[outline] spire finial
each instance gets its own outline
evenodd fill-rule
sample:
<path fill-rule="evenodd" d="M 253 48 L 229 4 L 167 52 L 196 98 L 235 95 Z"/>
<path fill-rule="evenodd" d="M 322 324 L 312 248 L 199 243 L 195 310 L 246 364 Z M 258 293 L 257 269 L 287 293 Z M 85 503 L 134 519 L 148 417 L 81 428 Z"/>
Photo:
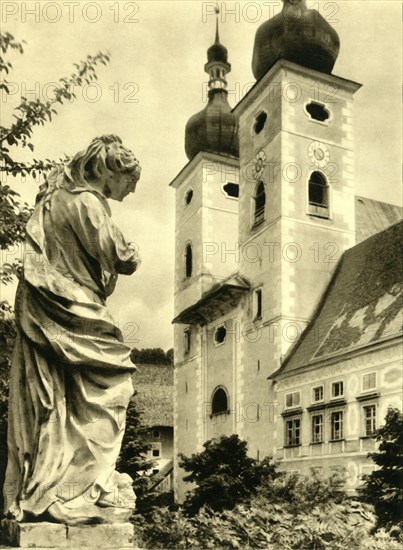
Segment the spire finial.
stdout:
<path fill-rule="evenodd" d="M 214 44 L 207 49 L 207 57 L 208 61 L 205 66 L 205 71 L 210 75 L 209 84 L 208 83 L 209 89 L 226 89 L 227 85 L 226 74 L 230 72 L 231 66 L 228 62 L 228 53 L 226 48 L 220 43 L 219 32 L 219 17 L 220 10 L 217 3 L 214 9 L 216 16 L 216 35 Z"/>
<path fill-rule="evenodd" d="M 220 11 L 218 4 L 215 6 L 216 20 L 216 30 L 215 43 L 218 44 L 220 43 L 219 38 L 219 18 L 218 18 Z"/>

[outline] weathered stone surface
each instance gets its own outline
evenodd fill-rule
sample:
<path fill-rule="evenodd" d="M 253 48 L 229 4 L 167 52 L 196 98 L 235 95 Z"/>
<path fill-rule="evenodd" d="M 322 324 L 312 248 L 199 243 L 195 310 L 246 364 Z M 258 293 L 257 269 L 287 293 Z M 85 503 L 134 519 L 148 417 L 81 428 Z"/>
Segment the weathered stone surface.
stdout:
<path fill-rule="evenodd" d="M 45 547 L 54 548 L 67 546 L 67 530 L 65 525 L 47 522 L 29 523 L 20 523 L 14 520 L 4 519 L 1 522 L 2 530 L 2 534 L 5 541 L 13 546 L 31 548 Z"/>
<path fill-rule="evenodd" d="M 69 526 L 62 524 L 44 522 L 32 523 L 19 523 L 14 520 L 3 519 L 1 523 L 2 540 L 11 547 L 26 548 L 33 548 L 45 550 L 53 548 L 69 548 L 69 550 L 90 548 L 119 549 L 130 548 L 134 549 L 134 529 L 130 523 Z"/>
<path fill-rule="evenodd" d="M 134 531 L 133 526 L 129 523 L 122 523 L 118 524 L 104 524 L 92 525 L 68 526 L 67 531 L 67 547 L 76 546 L 80 548 L 133 548 L 134 544 Z"/>
<path fill-rule="evenodd" d="M 126 521 L 134 509 L 135 496 L 130 475 L 116 471 L 112 465 L 121 448 L 124 415 L 119 421 L 117 416 L 126 409 L 134 392 L 130 374 L 136 369 L 130 359 L 130 347 L 124 343 L 114 320 L 107 309 L 104 298 L 113 292 L 119 273 L 132 274 L 140 263 L 136 247 L 125 239 L 111 219 L 107 197 L 120 202 L 134 190 L 140 174 L 138 162 L 131 151 L 123 146 L 117 135 L 106 135 L 94 139 L 89 146 L 64 164 L 57 165 L 42 186 L 35 210 L 27 225 L 23 275 L 18 293 L 16 351 L 10 373 L 10 400 L 15 406 L 8 427 L 8 456 L 6 477 L 5 510 L 7 517 L 30 517 L 41 517 L 46 510 L 46 517 L 57 524 L 96 523 L 112 516 L 112 522 Z M 37 396 L 50 385 L 52 389 L 51 405 Z M 50 323 L 58 333 L 57 342 L 44 328 Z M 87 171 L 90 162 L 103 167 L 91 173 Z M 42 343 L 31 353 L 20 351 L 30 349 L 33 341 Z M 63 377 L 74 365 L 75 375 Z M 30 260 L 32 245 L 35 250 L 35 261 Z M 89 406 L 92 416 L 90 420 L 87 411 Z M 42 420 L 51 417 L 50 423 Z"/>

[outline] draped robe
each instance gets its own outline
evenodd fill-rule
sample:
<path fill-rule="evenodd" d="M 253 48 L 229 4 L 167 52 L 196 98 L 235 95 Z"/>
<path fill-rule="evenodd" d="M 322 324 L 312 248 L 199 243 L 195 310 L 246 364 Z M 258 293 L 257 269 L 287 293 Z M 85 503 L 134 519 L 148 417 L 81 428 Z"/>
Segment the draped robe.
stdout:
<path fill-rule="evenodd" d="M 113 289 L 118 273 L 131 274 L 139 262 L 135 249 L 127 243 L 111 218 L 108 204 L 104 196 L 89 186 L 83 186 L 70 190 L 62 184 L 56 186 L 39 201 L 28 224 L 23 276 L 17 289 L 16 304 L 17 339 L 12 358 L 10 382 L 8 445 L 8 460 L 4 490 L 6 514 L 19 520 L 45 517 L 53 521 L 68 523 L 125 521 L 131 514 L 135 499 L 129 475 L 116 472 L 115 467 L 123 436 L 127 405 L 133 392 L 131 375 L 135 368 L 130 359 L 130 348 L 124 344 L 122 336 L 105 305 L 106 298 Z M 65 177 L 59 173 L 59 184 Z"/>

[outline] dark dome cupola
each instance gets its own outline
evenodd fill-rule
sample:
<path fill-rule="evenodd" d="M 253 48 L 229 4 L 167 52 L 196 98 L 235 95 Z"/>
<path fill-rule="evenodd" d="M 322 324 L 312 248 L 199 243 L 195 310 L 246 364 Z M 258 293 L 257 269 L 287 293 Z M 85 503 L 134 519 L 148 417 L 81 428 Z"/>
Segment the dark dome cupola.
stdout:
<path fill-rule="evenodd" d="M 236 116 L 232 113 L 228 100 L 226 75 L 230 72 L 231 66 L 228 62 L 228 53 L 226 48 L 220 43 L 217 20 L 215 43 L 207 51 L 207 62 L 204 67 L 209 76 L 208 89 L 208 103 L 204 109 L 190 118 L 186 126 L 185 137 L 185 151 L 190 161 L 201 151 L 216 153 L 221 155 L 239 157 L 238 123 Z"/>
<path fill-rule="evenodd" d="M 228 53 L 227 48 L 221 44 L 219 39 L 218 18 L 216 21 L 216 32 L 215 41 L 213 45 L 208 48 L 207 53 L 207 57 L 208 61 L 205 65 L 204 69 L 210 76 L 211 81 L 217 77 L 217 69 L 221 77 L 224 80 L 226 88 L 225 75 L 231 71 L 231 66 L 228 62 Z"/>
<path fill-rule="evenodd" d="M 255 77 L 258 81 L 281 58 L 318 71 L 331 74 L 340 49 L 340 41 L 337 33 L 325 19 L 315 10 L 306 8 L 306 0 L 283 0 L 283 11 L 261 25 L 256 32 L 252 64 L 252 69 Z"/>

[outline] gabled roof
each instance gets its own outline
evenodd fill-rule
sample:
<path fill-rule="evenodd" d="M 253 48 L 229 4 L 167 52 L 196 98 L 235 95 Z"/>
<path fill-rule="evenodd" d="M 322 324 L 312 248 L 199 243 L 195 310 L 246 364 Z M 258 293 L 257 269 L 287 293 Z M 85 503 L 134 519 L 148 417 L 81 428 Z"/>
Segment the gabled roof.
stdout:
<path fill-rule="evenodd" d="M 275 378 L 289 374 L 298 369 L 306 367 L 323 359 L 401 335 L 403 289 L 402 268 L 403 222 L 399 222 L 353 247 L 344 253 L 311 321 L 299 340 L 286 357 L 281 367 L 269 378 Z"/>
<path fill-rule="evenodd" d="M 359 243 L 373 235 L 385 229 L 391 225 L 401 220 L 403 216 L 403 209 L 399 206 L 359 196 L 355 196 L 355 211 L 356 233 L 356 242 Z"/>
<path fill-rule="evenodd" d="M 169 365 L 136 364 L 137 370 L 132 377 L 134 389 L 137 392 L 133 399 L 137 406 L 137 410 L 142 411 L 142 425 L 147 427 L 158 426 L 173 427 L 173 366 Z"/>
<path fill-rule="evenodd" d="M 200 300 L 191 306 L 187 308 L 174 318 L 173 323 L 205 325 L 219 317 L 227 313 L 236 307 L 242 295 L 246 292 L 250 290 L 250 285 L 241 277 L 237 273 L 214 286 L 204 294 Z"/>

